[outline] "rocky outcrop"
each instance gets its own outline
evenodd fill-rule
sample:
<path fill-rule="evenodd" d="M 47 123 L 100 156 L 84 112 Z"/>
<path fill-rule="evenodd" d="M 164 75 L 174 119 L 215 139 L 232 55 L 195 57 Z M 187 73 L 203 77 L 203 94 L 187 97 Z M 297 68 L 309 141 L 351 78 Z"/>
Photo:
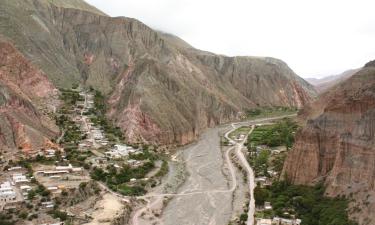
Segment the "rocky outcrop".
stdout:
<path fill-rule="evenodd" d="M 70 0 L 68 6 L 59 4 L 51 0 L 14 0 L 1 2 L 0 33 L 12 40 L 19 49 L 45 72 L 54 84 L 60 87 L 68 87 L 75 83 L 81 82 L 103 92 L 108 98 L 108 115 L 124 132 L 129 141 L 134 142 L 145 141 L 164 144 L 186 144 L 195 139 L 202 129 L 239 118 L 246 110 L 260 106 L 281 106 L 300 107 L 311 100 L 314 95 L 313 87 L 300 78 L 282 61 L 270 58 L 242 57 L 228 57 L 198 50 L 174 36 L 155 31 L 138 21 L 130 18 L 112 18 L 91 10 L 82 10 L 81 3 L 74 9 L 74 1 Z"/>
<path fill-rule="evenodd" d="M 20 149 L 27 153 L 31 151 L 38 150 L 43 147 L 51 146 L 50 138 L 54 136 L 58 130 L 53 126 L 53 122 L 44 114 L 51 110 L 52 102 L 49 101 L 55 92 L 55 88 L 45 75 L 40 71 L 31 65 L 29 61 L 22 56 L 12 45 L 5 41 L 0 40 L 0 132 L 0 149 L 4 151 Z"/>
<path fill-rule="evenodd" d="M 316 101 L 302 111 L 300 117 L 305 122 L 305 126 L 297 133 L 296 141 L 286 160 L 284 167 L 285 177 L 295 184 L 312 184 L 322 181 L 327 185 L 326 194 L 330 196 L 339 196 L 343 195 L 352 198 L 351 209 L 351 215 L 362 224 L 374 224 L 375 212 L 374 208 L 375 204 L 375 103 L 375 66 L 369 62 L 365 67 L 350 78 L 324 94 Z"/>

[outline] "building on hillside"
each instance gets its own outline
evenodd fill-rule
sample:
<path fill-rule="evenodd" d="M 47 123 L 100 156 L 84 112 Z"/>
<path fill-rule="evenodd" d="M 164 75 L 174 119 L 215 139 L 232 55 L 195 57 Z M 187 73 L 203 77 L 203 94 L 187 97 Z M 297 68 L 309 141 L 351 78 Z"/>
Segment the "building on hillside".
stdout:
<path fill-rule="evenodd" d="M 52 149 L 48 149 L 46 150 L 45 150 L 44 154 L 46 158 L 50 158 L 55 157 L 56 151 L 57 150 Z"/>

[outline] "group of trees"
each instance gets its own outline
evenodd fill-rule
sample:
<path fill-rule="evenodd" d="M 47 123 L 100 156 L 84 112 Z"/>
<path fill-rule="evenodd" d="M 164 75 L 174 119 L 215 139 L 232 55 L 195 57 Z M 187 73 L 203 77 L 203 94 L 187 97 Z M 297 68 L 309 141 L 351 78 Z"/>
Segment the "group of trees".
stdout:
<path fill-rule="evenodd" d="M 70 119 L 67 115 L 58 115 L 60 116 L 56 116 L 55 121 L 56 119 L 56 124 L 64 131 L 64 135 L 62 139 L 62 142 L 65 144 L 73 144 L 77 145 L 79 141 L 83 140 L 85 138 L 85 134 L 83 134 L 75 122 Z"/>
<path fill-rule="evenodd" d="M 248 138 L 248 149 L 252 146 L 261 145 L 266 145 L 270 147 L 282 146 L 286 146 L 287 148 L 291 147 L 294 141 L 294 135 L 298 127 L 298 126 L 295 122 L 288 118 L 286 118 L 275 124 L 257 127 L 253 132 Z"/>
<path fill-rule="evenodd" d="M 115 141 L 122 140 L 124 139 L 123 134 L 121 128 L 114 126 L 112 122 L 107 119 L 105 115 L 107 110 L 106 105 L 106 100 L 104 95 L 99 91 L 92 89 L 91 89 L 94 93 L 94 104 L 95 110 L 91 110 L 90 113 L 96 116 L 91 119 L 94 124 L 97 125 L 101 126 L 105 132 L 107 137 L 110 141 Z"/>
<path fill-rule="evenodd" d="M 80 96 L 78 91 L 63 89 L 61 89 L 61 99 L 68 105 L 73 106 L 75 105 L 77 101 L 82 101 L 84 100 L 82 96 Z"/>
<path fill-rule="evenodd" d="M 275 182 L 268 188 L 256 187 L 254 191 L 255 200 L 257 205 L 263 205 L 265 201 L 271 202 L 273 209 L 272 214 L 275 216 L 286 217 L 285 211 L 290 213 L 290 215 L 295 214 L 298 218 L 302 219 L 304 225 L 352 225 L 356 224 L 349 220 L 347 213 L 348 201 L 343 198 L 329 198 L 324 196 L 325 187 L 321 184 L 319 184 L 313 187 L 298 185 L 292 185 L 285 181 L 278 181 L 280 182 Z"/>
<path fill-rule="evenodd" d="M 128 186 L 126 183 L 130 181 L 132 178 L 139 179 L 144 178 L 148 172 L 150 172 L 154 167 L 154 161 L 149 161 L 138 167 L 134 168 L 127 165 L 123 165 L 121 169 L 118 169 L 111 165 L 106 168 L 106 171 L 100 168 L 94 168 L 91 173 L 91 177 L 95 180 L 101 181 L 107 183 L 108 187 L 115 191 L 119 191 L 121 193 L 125 195 L 142 195 L 145 191 L 143 187 L 135 185 L 136 186 Z"/>

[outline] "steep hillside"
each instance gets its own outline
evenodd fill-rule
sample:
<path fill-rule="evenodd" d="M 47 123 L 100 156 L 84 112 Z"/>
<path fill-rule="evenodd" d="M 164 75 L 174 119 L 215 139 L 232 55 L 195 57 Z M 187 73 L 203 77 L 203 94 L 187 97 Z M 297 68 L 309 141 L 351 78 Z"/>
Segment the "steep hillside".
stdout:
<path fill-rule="evenodd" d="M 316 78 L 308 78 L 306 79 L 309 83 L 313 85 L 318 92 L 318 93 L 322 93 L 328 90 L 334 86 L 344 81 L 349 78 L 361 69 L 351 69 L 353 70 L 348 70 L 340 74 L 326 77 L 318 79 Z"/>
<path fill-rule="evenodd" d="M 53 144 L 48 140 L 57 134 L 58 130 L 53 126 L 53 122 L 46 116 L 47 112 L 51 111 L 52 102 L 50 101 L 56 91 L 45 75 L 34 67 L 10 44 L 0 40 L 0 133 L 0 149 L 2 153 L 16 149 L 20 149 L 26 152 L 33 150 L 38 150 L 43 147 Z M 49 105 L 46 104 L 48 101 Z"/>
<path fill-rule="evenodd" d="M 157 32 L 136 20 L 127 18 L 113 18 L 72 6 L 79 5 L 77 0 L 68 7 L 62 7 L 54 1 L 22 0 L 14 0 L 0 2 L 0 33 L 12 40 L 20 51 L 43 70 L 57 87 L 67 87 L 79 82 L 103 92 L 108 98 L 109 115 L 124 131 L 129 141 L 135 142 L 143 140 L 165 144 L 185 144 L 195 139 L 202 129 L 240 117 L 248 109 L 260 106 L 281 106 L 300 107 L 311 100 L 315 93 L 313 87 L 299 77 L 282 61 L 270 58 L 240 57 L 227 57 L 197 50 L 175 36 Z"/>
<path fill-rule="evenodd" d="M 353 200 L 350 213 L 361 224 L 375 224 L 375 209 L 375 104 L 375 63 L 371 62 L 350 78 L 324 94 L 316 101 L 302 111 L 300 117 L 307 121 L 303 129 L 297 133 L 295 145 L 289 154 L 284 167 L 284 173 L 289 180 L 296 184 L 312 184 L 323 180 L 327 186 L 326 195 L 335 196 L 345 195 Z"/>

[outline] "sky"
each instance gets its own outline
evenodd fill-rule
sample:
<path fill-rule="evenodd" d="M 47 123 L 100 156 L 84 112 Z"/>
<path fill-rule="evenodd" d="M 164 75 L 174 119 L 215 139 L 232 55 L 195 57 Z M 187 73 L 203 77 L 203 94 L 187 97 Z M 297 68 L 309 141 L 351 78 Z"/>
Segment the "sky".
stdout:
<path fill-rule="evenodd" d="M 375 14 L 373 10 L 375 6 L 375 1 L 370 0 L 233 0 L 85 0 L 111 16 L 122 16 L 136 18 L 152 28 L 176 35 L 183 39 L 196 48 L 230 56 L 244 55 L 255 56 L 268 56 L 282 59 L 299 75 L 303 77 L 321 77 L 343 73 L 347 69 L 359 68 L 369 61 L 375 59 Z"/>

